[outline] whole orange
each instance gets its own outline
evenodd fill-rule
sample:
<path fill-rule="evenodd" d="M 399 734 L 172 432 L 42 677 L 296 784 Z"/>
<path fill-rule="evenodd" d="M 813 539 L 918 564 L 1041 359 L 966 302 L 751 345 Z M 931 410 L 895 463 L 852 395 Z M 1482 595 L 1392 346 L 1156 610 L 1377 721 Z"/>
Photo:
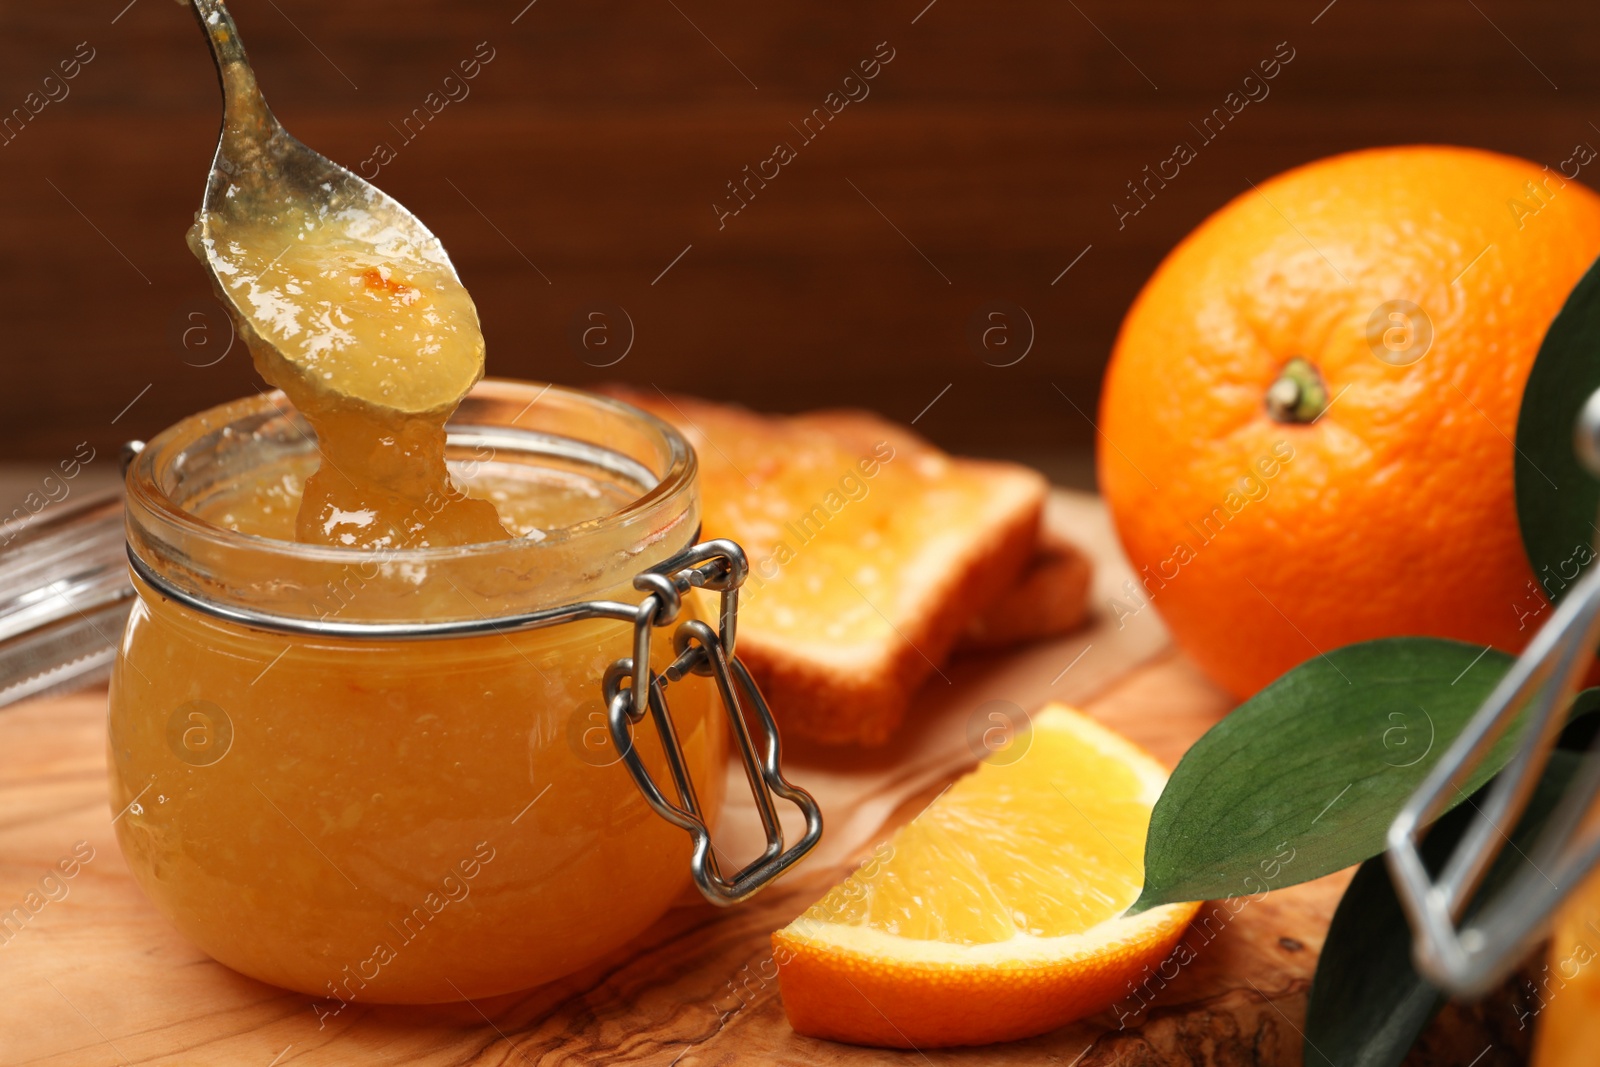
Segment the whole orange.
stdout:
<path fill-rule="evenodd" d="M 1568 177 L 1596 156 L 1585 145 L 1554 167 L 1463 147 L 1412 146 L 1366 150 L 1316 161 L 1251 188 L 1213 215 L 1171 252 L 1139 295 L 1123 323 L 1106 378 L 1100 410 L 1099 482 L 1137 577 L 1110 608 L 1121 621 L 1153 606 L 1200 667 L 1238 696 L 1248 696 L 1300 661 L 1353 641 L 1425 633 L 1518 651 L 1549 610 L 1521 547 L 1513 497 L 1513 445 L 1520 396 L 1542 337 L 1566 296 L 1600 250 L 1600 197 Z"/>

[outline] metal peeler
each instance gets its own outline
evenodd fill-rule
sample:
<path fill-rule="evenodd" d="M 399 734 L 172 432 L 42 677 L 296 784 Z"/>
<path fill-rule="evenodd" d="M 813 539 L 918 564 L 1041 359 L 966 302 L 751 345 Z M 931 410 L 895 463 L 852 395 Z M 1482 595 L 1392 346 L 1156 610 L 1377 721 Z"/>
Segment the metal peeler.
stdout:
<path fill-rule="evenodd" d="M 1387 862 L 1400 900 L 1414 931 L 1413 953 L 1419 972 L 1449 993 L 1472 997 L 1488 992 L 1521 962 L 1547 931 L 1556 911 L 1600 861 L 1600 828 L 1584 825 L 1600 787 L 1600 760 L 1587 760 L 1509 884 L 1464 923 L 1461 916 L 1525 807 L 1566 722 L 1566 713 L 1600 646 L 1600 566 L 1593 566 L 1582 576 L 1397 815 L 1389 828 Z M 1420 840 L 1453 799 L 1464 795 L 1464 783 L 1507 729 L 1522 715 L 1526 718 L 1518 747 L 1436 879 L 1419 854 Z M 1598 390 L 1585 402 L 1575 430 L 1575 451 L 1588 470 L 1600 478 L 1600 394 Z"/>

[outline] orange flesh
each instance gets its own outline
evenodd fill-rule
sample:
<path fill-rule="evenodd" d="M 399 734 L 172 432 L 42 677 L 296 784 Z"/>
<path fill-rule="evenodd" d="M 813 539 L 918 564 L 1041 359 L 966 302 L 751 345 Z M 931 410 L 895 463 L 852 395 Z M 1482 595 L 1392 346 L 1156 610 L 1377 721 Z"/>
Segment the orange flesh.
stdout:
<path fill-rule="evenodd" d="M 1196 911 L 1196 903 L 1165 905 L 1132 917 L 1124 914 L 1143 883 L 1142 853 L 1152 807 L 1167 773 L 1144 752 L 1079 712 L 1052 704 L 1033 716 L 1032 727 L 953 785 L 875 851 L 872 858 L 772 939 L 785 1011 L 795 1029 L 805 1035 L 885 1047 L 918 1048 L 991 1043 L 1040 1034 L 1112 1004 L 1141 975 L 1163 963 Z"/>
<path fill-rule="evenodd" d="M 1159 781 L 1142 781 L 1135 768 L 1115 763 L 1094 747 L 1051 746 L 1048 770 L 1025 758 L 1012 765 L 983 763 L 893 836 L 886 858 L 872 865 L 871 874 L 855 873 L 809 909 L 797 927 L 808 921 L 862 926 L 907 939 L 974 945 L 1005 941 L 1021 935 L 1043 939 L 1081 933 L 1114 917 L 1134 901 L 1143 882 L 1143 846 Z"/>

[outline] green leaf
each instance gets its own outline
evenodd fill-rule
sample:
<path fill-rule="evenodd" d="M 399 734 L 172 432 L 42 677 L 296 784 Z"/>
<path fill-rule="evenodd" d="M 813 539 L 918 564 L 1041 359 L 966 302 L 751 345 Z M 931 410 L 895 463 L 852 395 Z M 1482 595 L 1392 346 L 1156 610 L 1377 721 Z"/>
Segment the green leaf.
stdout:
<path fill-rule="evenodd" d="M 1413 968 L 1411 952 L 1412 934 L 1381 856 L 1364 861 L 1345 892 L 1330 924 L 1309 996 L 1304 1033 L 1304 1063 L 1329 1063 L 1342 1067 L 1397 1067 L 1447 998 Z M 1574 752 L 1554 751 L 1511 838 L 1512 844 L 1501 851 L 1467 913 L 1469 918 L 1508 884 L 1584 760 Z M 1431 871 L 1440 869 L 1477 813 L 1473 806 L 1462 806 L 1442 817 L 1422 843 L 1421 852 Z"/>
<path fill-rule="evenodd" d="M 1165 903 L 1253 894 L 1302 882 L 1348 867 L 1384 850 L 1388 823 L 1511 665 L 1511 657 L 1497 651 L 1437 638 L 1401 637 L 1351 645 L 1314 658 L 1288 672 L 1212 727 L 1183 757 L 1154 808 L 1146 849 L 1145 887 L 1132 913 Z M 1461 796 L 1477 788 L 1509 759 L 1517 731 L 1512 729 L 1478 767 Z"/>
<path fill-rule="evenodd" d="M 1516 428 L 1515 497 L 1523 544 L 1534 573 L 1554 600 L 1560 599 L 1581 567 L 1594 558 L 1595 519 L 1600 506 L 1600 483 L 1580 465 L 1574 450 L 1574 432 L 1581 407 L 1600 384 L 1600 264 L 1597 260 L 1574 288 L 1544 337 L 1524 391 Z M 1532 596 L 1521 609 L 1531 611 L 1540 606 Z"/>
<path fill-rule="evenodd" d="M 1568 712 L 1568 722 L 1558 740 L 1559 747 L 1579 751 L 1587 751 L 1595 747 L 1596 740 L 1600 738 L 1600 715 L 1593 714 L 1600 710 L 1600 687 L 1592 687 L 1581 691 L 1575 696 L 1573 704 Z"/>

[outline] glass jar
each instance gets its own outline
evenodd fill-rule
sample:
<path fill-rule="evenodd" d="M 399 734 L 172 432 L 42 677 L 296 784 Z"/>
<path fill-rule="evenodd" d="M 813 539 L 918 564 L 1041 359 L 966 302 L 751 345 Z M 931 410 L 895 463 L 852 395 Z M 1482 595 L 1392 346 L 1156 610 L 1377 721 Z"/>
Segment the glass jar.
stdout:
<path fill-rule="evenodd" d="M 279 394 L 266 394 L 199 413 L 164 432 L 133 458 L 127 476 L 127 544 L 137 595 L 112 676 L 108 738 L 112 812 L 122 852 L 144 892 L 183 933 L 214 958 L 248 976 L 343 1003 L 455 1001 L 523 988 L 571 973 L 639 934 L 695 879 L 718 904 L 741 898 L 799 857 L 821 832 L 813 803 L 778 774 L 775 731 L 764 759 L 744 717 L 772 727 L 764 706 L 737 664 L 728 669 L 743 560 L 736 546 L 694 550 L 700 517 L 694 453 L 673 428 L 627 405 L 574 390 L 486 380 L 465 401 L 450 424 L 450 465 L 459 485 L 498 504 L 518 538 L 462 547 L 362 552 L 289 541 L 299 484 L 317 463 L 310 431 Z M 773 807 L 763 784 L 806 808 L 807 838 L 785 853 L 774 815 L 766 855 L 729 882 L 717 870 L 706 827 L 721 806 L 730 722 L 765 820 Z M 697 585 L 723 590 L 722 635 L 696 618 Z M 676 645 L 649 633 L 676 623 Z M 653 785 L 672 782 L 676 802 Z"/>

